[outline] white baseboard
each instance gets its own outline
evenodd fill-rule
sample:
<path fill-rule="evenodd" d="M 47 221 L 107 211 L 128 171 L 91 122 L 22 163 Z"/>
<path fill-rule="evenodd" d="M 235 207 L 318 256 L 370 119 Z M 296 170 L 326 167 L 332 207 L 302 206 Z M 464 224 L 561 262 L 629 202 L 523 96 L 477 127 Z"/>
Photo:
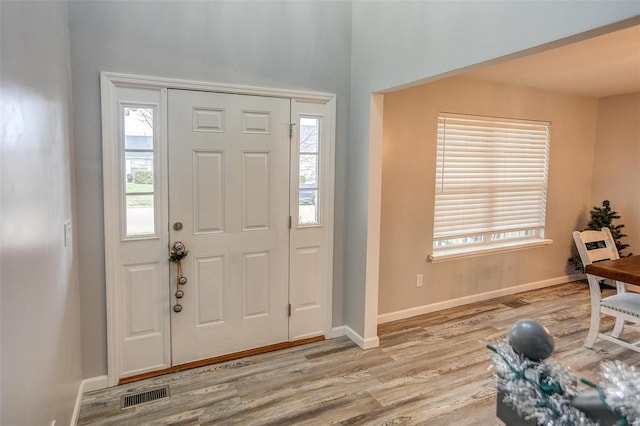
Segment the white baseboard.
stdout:
<path fill-rule="evenodd" d="M 346 325 L 342 325 L 344 326 L 334 327 L 332 330 L 326 337 L 329 338 L 334 338 L 342 336 L 346 336 L 359 346 L 362 349 L 369 349 L 374 348 L 379 346 L 379 340 L 378 336 L 371 337 L 366 339 L 356 332 L 350 327 Z"/>
<path fill-rule="evenodd" d="M 90 392 L 96 390 L 104 389 L 108 387 L 107 374 L 102 376 L 98 376 L 82 380 L 83 388 L 83 393 Z"/>
<path fill-rule="evenodd" d="M 338 327 L 333 327 L 331 331 L 325 335 L 326 340 L 327 339 L 331 339 L 339 337 L 344 336 L 346 335 L 345 328 L 345 326 L 336 326 Z"/>
<path fill-rule="evenodd" d="M 98 376 L 82 380 L 79 385 L 75 404 L 73 414 L 71 419 L 70 426 L 75 426 L 77 423 L 84 393 L 105 388 L 108 387 L 107 376 L 106 375 L 102 376 Z"/>
<path fill-rule="evenodd" d="M 378 315 L 378 324 L 385 323 L 446 309 L 499 297 L 552 286 L 578 280 L 584 278 L 584 274 L 573 274 L 525 284 L 462 297 L 397 311 Z"/>

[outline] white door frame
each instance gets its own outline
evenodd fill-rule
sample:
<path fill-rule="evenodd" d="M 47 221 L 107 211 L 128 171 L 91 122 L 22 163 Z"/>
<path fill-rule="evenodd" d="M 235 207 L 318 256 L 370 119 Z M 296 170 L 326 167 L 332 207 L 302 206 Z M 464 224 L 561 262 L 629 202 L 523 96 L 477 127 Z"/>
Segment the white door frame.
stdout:
<path fill-rule="evenodd" d="M 324 199 L 322 206 L 323 225 L 326 229 L 325 239 L 327 250 L 323 257 L 325 318 L 324 335 L 330 337 L 332 329 L 333 250 L 334 207 L 335 137 L 336 95 L 328 93 L 235 85 L 134 75 L 101 71 L 101 91 L 102 125 L 105 249 L 108 363 L 107 386 L 115 386 L 126 372 L 123 366 L 124 334 L 122 274 L 122 251 L 120 247 L 123 240 L 121 197 L 121 126 L 119 114 L 122 90 L 140 90 L 151 94 L 158 111 L 157 160 L 156 185 L 159 185 L 156 218 L 157 233 L 154 239 L 161 246 L 168 247 L 168 222 L 167 124 L 167 89 L 179 89 L 286 98 L 293 100 L 299 109 L 291 112 L 292 118 L 298 113 L 305 113 L 305 104 L 313 109 L 313 105 L 323 104 L 326 108 L 326 150 L 324 154 L 325 163 L 322 194 Z M 162 303 L 166 306 L 166 315 L 156 326 L 155 334 L 160 335 L 159 344 L 160 360 L 149 368 L 136 370 L 133 374 L 170 367 L 169 314 L 171 300 L 168 282 L 168 261 L 161 265 L 161 277 L 166 278 L 167 283 L 163 283 Z M 166 260 L 158 257 L 156 263 Z M 295 336 L 290 336 L 290 340 L 295 340 Z"/>

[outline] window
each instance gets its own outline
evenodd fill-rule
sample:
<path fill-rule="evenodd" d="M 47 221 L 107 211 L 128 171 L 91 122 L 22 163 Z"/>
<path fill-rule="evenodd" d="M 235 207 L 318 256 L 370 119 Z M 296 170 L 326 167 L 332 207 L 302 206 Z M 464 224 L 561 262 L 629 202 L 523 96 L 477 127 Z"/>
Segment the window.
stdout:
<path fill-rule="evenodd" d="M 124 170 L 125 226 L 125 237 L 146 237 L 155 235 L 154 182 L 154 107 L 124 106 L 123 110 L 124 134 L 123 154 L 124 158 Z"/>
<path fill-rule="evenodd" d="M 298 223 L 301 225 L 315 225 L 319 224 L 319 179 L 320 155 L 320 118 L 310 117 L 301 117 L 299 120 L 299 172 L 298 195 Z"/>
<path fill-rule="evenodd" d="M 544 237 L 550 134 L 551 123 L 453 114 L 440 114 L 438 118 L 436 179 L 434 219 L 433 252 L 432 259 L 529 244 L 541 241 Z"/>

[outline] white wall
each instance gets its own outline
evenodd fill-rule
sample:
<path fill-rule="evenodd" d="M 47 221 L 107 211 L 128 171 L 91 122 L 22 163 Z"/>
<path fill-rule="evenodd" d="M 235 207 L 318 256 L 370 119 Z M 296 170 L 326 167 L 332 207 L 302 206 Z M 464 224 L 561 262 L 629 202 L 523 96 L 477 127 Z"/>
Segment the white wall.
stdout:
<path fill-rule="evenodd" d="M 0 70 L 0 116 L 1 218 L 0 248 L 1 268 L 1 408 L 0 423 L 4 425 L 48 425 L 54 419 L 60 425 L 70 423 L 81 374 L 79 294 L 73 241 L 65 249 L 63 235 L 63 223 L 73 218 L 73 174 L 72 170 L 70 61 L 67 2 L 17 2 L 1 1 L 0 6 L 1 23 Z"/>
<path fill-rule="evenodd" d="M 366 339 L 375 331 L 377 305 L 367 302 L 378 289 L 377 277 L 371 275 L 371 279 L 365 282 L 367 262 L 378 263 L 376 256 L 366 259 L 367 240 L 378 242 L 377 236 L 367 234 L 367 190 L 370 180 L 378 185 L 379 178 L 369 175 L 369 150 L 379 151 L 379 146 L 370 148 L 369 121 L 371 93 L 419 81 L 426 81 L 447 72 L 521 51 L 632 17 L 640 14 L 640 2 L 630 1 L 609 2 L 601 1 L 548 1 L 488 2 L 442 1 L 372 2 L 358 1 L 353 3 L 352 22 L 351 126 L 349 140 L 347 189 L 348 193 L 345 262 L 345 321 Z M 377 160 L 371 169 L 379 172 L 382 164 Z M 375 220 L 379 204 L 368 213 Z M 368 224 L 370 228 L 379 228 L 378 224 Z M 379 186 L 371 190 L 379 193 Z"/>
<path fill-rule="evenodd" d="M 100 120 L 99 71 L 108 71 L 236 84 L 321 91 L 337 93 L 336 188 L 334 291 L 334 325 L 342 324 L 344 220 L 347 131 L 349 120 L 349 104 L 351 3 L 344 2 L 167 2 L 92 1 L 70 3 L 72 75 L 74 91 L 74 108 L 76 151 L 80 280 L 81 284 L 83 372 L 85 378 L 106 374 L 106 320 Z"/>

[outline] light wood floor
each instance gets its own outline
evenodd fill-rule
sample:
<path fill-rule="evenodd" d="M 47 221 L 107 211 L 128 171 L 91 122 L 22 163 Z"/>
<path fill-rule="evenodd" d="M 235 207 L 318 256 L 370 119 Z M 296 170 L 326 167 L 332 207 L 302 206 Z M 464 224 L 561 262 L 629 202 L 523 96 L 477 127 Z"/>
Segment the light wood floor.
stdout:
<path fill-rule="evenodd" d="M 436 425 L 501 425 L 495 416 L 495 381 L 492 375 L 486 344 L 506 334 L 515 321 L 526 318 L 538 320 L 554 334 L 556 349 L 551 359 L 571 368 L 574 375 L 598 382 L 599 362 L 605 359 L 620 359 L 631 365 L 640 365 L 640 354 L 599 339 L 592 350 L 582 347 L 589 323 L 589 300 L 588 284 L 575 282 L 442 311 L 378 326 L 381 347 L 364 351 L 344 337 L 191 370 L 86 394 L 80 412 L 79 425 L 207 425 L 211 424 L 268 425 L 306 424 L 379 425 L 415 424 Z M 169 385 L 170 397 L 133 408 L 120 410 L 120 396 L 155 387 Z M 611 329 L 612 322 L 604 319 L 602 329 Z"/>

